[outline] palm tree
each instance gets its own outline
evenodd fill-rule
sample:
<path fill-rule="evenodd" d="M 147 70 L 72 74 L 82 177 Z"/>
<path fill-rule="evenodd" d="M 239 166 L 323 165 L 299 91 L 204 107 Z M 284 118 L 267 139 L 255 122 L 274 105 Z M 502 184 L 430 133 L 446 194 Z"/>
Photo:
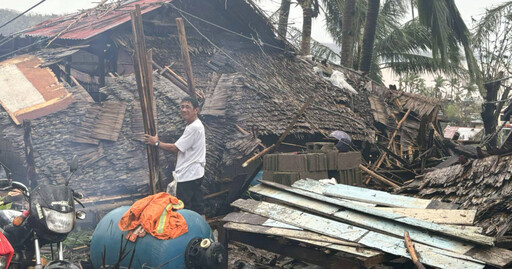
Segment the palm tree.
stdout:
<path fill-rule="evenodd" d="M 286 40 L 286 36 L 287 32 L 289 15 L 290 10 L 291 0 L 281 0 L 281 3 L 279 13 L 278 32 L 278 36 L 284 40 Z"/>
<path fill-rule="evenodd" d="M 457 93 L 460 86 L 460 80 L 456 77 L 452 76 L 448 81 L 448 85 L 450 86 L 450 98 L 454 99 L 454 94 L 459 94 Z"/>
<path fill-rule="evenodd" d="M 354 18 L 356 10 L 355 8 L 356 0 L 345 0 L 345 4 L 343 10 L 341 36 L 342 41 L 341 44 L 341 64 L 349 67 L 353 67 L 353 52 L 355 32 L 354 23 Z M 336 3 L 341 4 L 341 0 L 337 0 Z"/>
<path fill-rule="evenodd" d="M 302 40 L 301 43 L 301 55 L 310 55 L 311 43 L 312 19 L 318 16 L 319 12 L 319 5 L 318 0 L 298 0 L 298 2 L 302 8 L 303 14 Z"/>
<path fill-rule="evenodd" d="M 364 30 L 362 45 L 362 50 L 360 62 L 359 66 L 359 70 L 363 71 L 363 73 L 368 73 L 370 72 L 373 56 L 373 51 L 377 25 L 377 21 L 380 8 L 380 0 L 368 0 L 368 10 L 366 16 L 366 20 Z"/>
<path fill-rule="evenodd" d="M 434 59 L 426 53 L 431 50 L 430 33 L 428 28 L 419 23 L 418 18 L 402 24 L 402 18 L 407 15 L 410 2 L 406 0 L 383 0 L 377 20 L 377 27 L 375 35 L 375 42 L 373 49 L 370 77 L 377 81 L 381 81 L 381 69 L 390 68 L 398 75 L 409 72 L 434 72 L 441 70 L 447 73 L 454 73 L 460 71 L 459 58 L 454 61 L 449 61 L 447 67 L 443 67 L 438 59 Z M 347 48 L 343 44 L 342 24 L 339 18 L 344 13 L 345 2 L 341 0 L 323 0 L 326 12 L 326 28 L 338 45 Z M 354 65 L 351 66 L 342 62 L 343 65 L 357 69 L 361 54 L 363 28 L 368 8 L 368 2 L 363 0 L 356 0 L 355 7 L 355 13 L 353 21 L 354 46 L 353 53 Z M 317 44 L 314 52 L 316 56 L 325 57 L 335 54 L 327 48 Z"/>
<path fill-rule="evenodd" d="M 438 75 L 433 79 L 434 85 L 433 89 L 434 91 L 434 96 L 435 98 L 439 98 L 442 96 L 441 89 L 444 88 L 446 80 L 442 75 Z"/>

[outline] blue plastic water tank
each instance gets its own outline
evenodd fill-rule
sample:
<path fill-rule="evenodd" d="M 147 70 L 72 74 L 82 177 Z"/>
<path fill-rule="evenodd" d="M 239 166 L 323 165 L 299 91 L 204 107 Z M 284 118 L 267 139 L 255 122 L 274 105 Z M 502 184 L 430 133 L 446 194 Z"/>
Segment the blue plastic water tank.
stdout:
<path fill-rule="evenodd" d="M 135 243 L 129 241 L 126 248 L 130 253 L 119 265 L 127 267 L 129 263 L 131 255 L 131 249 L 136 248 L 134 257 L 131 268 L 185 268 L 185 249 L 190 240 L 196 237 L 207 238 L 213 239 L 213 235 L 210 227 L 203 217 L 195 212 L 187 209 L 183 209 L 178 211 L 186 220 L 188 227 L 188 232 L 172 240 L 163 240 L 157 239 L 148 234 L 142 238 L 138 238 Z M 121 231 L 118 227 L 118 223 L 123 214 L 129 209 L 129 206 L 124 206 L 113 210 L 106 215 L 98 224 L 93 234 L 90 249 L 90 255 L 94 268 L 99 268 L 102 264 L 102 258 L 105 247 L 106 249 L 106 265 L 114 265 L 118 260 L 122 236 L 124 245 L 127 240 L 125 239 L 127 232 Z M 162 267 L 158 267 L 164 264 Z"/>

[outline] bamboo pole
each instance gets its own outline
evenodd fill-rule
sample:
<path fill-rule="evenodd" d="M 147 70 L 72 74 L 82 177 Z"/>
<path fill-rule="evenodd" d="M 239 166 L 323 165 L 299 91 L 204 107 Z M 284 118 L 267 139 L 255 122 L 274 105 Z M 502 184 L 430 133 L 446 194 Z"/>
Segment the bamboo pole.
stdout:
<path fill-rule="evenodd" d="M 240 125 L 235 124 L 234 125 L 241 133 L 245 135 L 249 135 L 249 132 L 248 132 L 239 126 Z M 265 145 L 264 145 L 260 142 L 258 142 L 258 144 L 261 148 L 262 147 L 263 150 L 266 149 Z"/>
<path fill-rule="evenodd" d="M 398 123 L 397 126 L 388 142 L 387 148 L 390 149 L 395 137 L 398 133 L 398 132 L 401 127 L 401 126 L 411 112 L 411 109 L 408 109 L 406 113 Z M 384 151 L 379 157 L 378 161 L 375 164 L 372 168 L 374 169 L 378 169 L 382 163 L 387 154 Z"/>
<path fill-rule="evenodd" d="M 131 17 L 132 30 L 134 35 L 135 52 L 134 59 L 134 64 L 135 74 L 139 96 L 145 132 L 146 133 L 155 136 L 157 132 L 154 114 L 156 112 L 153 101 L 152 60 L 152 55 L 151 51 L 147 51 L 145 41 L 142 25 L 142 19 L 140 6 L 136 4 L 136 10 L 130 13 Z M 149 170 L 149 177 L 150 189 L 153 194 L 156 193 L 162 189 L 162 187 L 156 184 L 159 170 L 158 166 L 158 149 L 150 145 L 146 145 Z"/>
<path fill-rule="evenodd" d="M 188 83 L 187 83 L 189 91 L 193 96 L 195 98 L 197 98 L 197 94 L 196 92 L 195 85 L 190 58 L 188 50 L 188 46 L 187 42 L 185 29 L 183 19 L 181 18 L 176 18 L 176 22 L 177 26 L 179 42 L 180 42 L 181 53 L 185 71 L 187 78 Z"/>
<path fill-rule="evenodd" d="M 403 123 L 407 118 L 411 111 L 411 109 L 408 109 L 406 113 L 398 123 L 391 137 L 388 142 L 387 149 L 390 149 L 396 135 L 397 135 L 400 128 Z M 386 152 L 383 152 L 379 157 L 376 163 L 372 167 L 372 169 L 377 170 L 381 165 L 384 159 L 386 158 L 387 154 Z M 367 184 L 369 183 L 370 179 L 371 178 L 367 178 L 364 183 Z"/>
<path fill-rule="evenodd" d="M 421 263 L 418 258 L 417 254 L 415 250 L 412 242 L 409 235 L 408 231 L 404 231 L 404 233 L 405 245 L 410 255 L 413 262 L 416 266 L 419 269 L 425 269 L 425 267 Z"/>
<path fill-rule="evenodd" d="M 183 91 L 188 95 L 192 97 L 194 97 L 189 91 L 187 84 L 182 82 L 170 73 L 166 71 L 168 70 L 158 65 L 156 62 L 152 61 L 152 64 L 158 69 L 162 70 L 161 75 L 165 77 L 166 78 Z"/>
<path fill-rule="evenodd" d="M 359 164 L 360 169 L 361 169 L 367 173 L 371 176 L 390 186 L 391 186 L 395 188 L 401 187 L 388 179 L 384 178 L 383 176 L 379 175 L 375 172 L 361 164 Z"/>
<path fill-rule="evenodd" d="M 271 152 L 277 148 L 283 141 L 295 125 L 300 117 L 305 111 L 309 106 L 313 100 L 314 95 L 311 95 L 299 110 L 292 120 L 288 125 L 285 131 L 279 138 L 276 143 L 267 148 L 256 155 L 252 157 L 242 164 L 242 167 L 247 167 L 251 162 L 268 153 Z"/>

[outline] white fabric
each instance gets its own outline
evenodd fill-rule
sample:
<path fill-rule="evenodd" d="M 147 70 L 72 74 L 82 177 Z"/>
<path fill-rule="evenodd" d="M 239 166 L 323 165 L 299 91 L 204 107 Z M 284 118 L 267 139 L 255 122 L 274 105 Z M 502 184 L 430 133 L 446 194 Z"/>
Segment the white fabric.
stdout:
<path fill-rule="evenodd" d="M 206 152 L 205 133 L 203 124 L 198 118 L 195 121 L 188 125 L 187 125 L 183 134 L 175 144 L 178 149 L 176 171 L 178 182 L 184 182 L 194 180 L 203 177 L 204 175 L 206 159 Z"/>
<path fill-rule="evenodd" d="M 335 70 L 329 79 L 333 85 L 338 87 L 342 89 L 346 89 L 351 92 L 355 94 L 358 94 L 358 92 L 347 82 L 343 73 L 339 71 Z"/>

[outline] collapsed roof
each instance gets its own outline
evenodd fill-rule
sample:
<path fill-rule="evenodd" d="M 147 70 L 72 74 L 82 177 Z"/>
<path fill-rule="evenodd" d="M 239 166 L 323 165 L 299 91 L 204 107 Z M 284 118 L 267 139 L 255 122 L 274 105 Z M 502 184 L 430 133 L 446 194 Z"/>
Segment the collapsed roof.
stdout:
<path fill-rule="evenodd" d="M 58 49 L 33 52 L 41 59 L 64 79 L 71 74 L 86 87 L 99 83 L 98 68 L 83 68 L 85 59 L 106 59 L 104 64 L 122 76 L 106 79 L 105 86 L 99 90 L 110 101 L 99 104 L 93 103 L 82 86 L 68 87 L 77 101 L 66 109 L 34 120 L 33 144 L 36 151 L 36 167 L 42 181 L 61 181 L 67 174 L 66 162 L 72 153 L 80 153 L 85 166 L 74 183 L 88 195 L 133 193 L 143 191 L 147 176 L 145 146 L 138 140 L 142 131 L 142 118 L 136 95 L 136 85 L 130 71 L 133 43 L 131 30 L 126 20 L 129 8 L 141 3 L 147 44 L 152 49 L 154 61 L 160 66 L 179 71 L 183 70 L 174 20 L 177 16 L 187 18 L 187 36 L 197 89 L 205 94 L 202 116 L 207 135 L 207 187 L 210 192 L 217 191 L 215 184 L 225 165 L 236 165 L 256 151 L 262 137 L 276 137 L 282 134 L 290 120 L 309 96 L 315 96 L 314 101 L 292 130 L 289 137 L 299 139 L 325 137 L 333 130 L 343 130 L 351 135 L 354 140 L 374 142 L 376 137 L 374 123 L 386 120 L 381 126 L 385 133 L 393 130 L 394 122 L 389 120 L 395 113 L 410 109 L 415 116 L 412 127 L 408 129 L 410 140 L 417 141 L 424 118 L 435 118 L 438 106 L 436 102 L 414 95 L 391 91 L 368 80 L 353 70 L 342 69 L 347 79 L 360 93 L 354 95 L 348 90 L 334 86 L 329 81 L 314 73 L 311 61 L 294 56 L 294 50 L 275 37 L 272 27 L 249 1 L 182 1 L 178 2 L 141 0 L 121 4 L 117 3 L 48 21 L 26 31 L 27 36 L 58 37 L 52 45 Z M 158 124 L 162 138 L 172 141 L 178 138 L 184 127 L 177 108 L 179 100 L 185 96 L 184 92 L 160 75 L 155 73 L 154 86 Z M 12 155 L 24 165 L 22 129 L 12 125 L 9 119 L 2 117 L 0 121 L 2 139 L 13 144 Z M 105 54 L 92 57 L 79 53 L 99 53 Z M 174 159 L 168 155 L 167 165 Z M 73 38 L 65 33 L 75 33 Z"/>

